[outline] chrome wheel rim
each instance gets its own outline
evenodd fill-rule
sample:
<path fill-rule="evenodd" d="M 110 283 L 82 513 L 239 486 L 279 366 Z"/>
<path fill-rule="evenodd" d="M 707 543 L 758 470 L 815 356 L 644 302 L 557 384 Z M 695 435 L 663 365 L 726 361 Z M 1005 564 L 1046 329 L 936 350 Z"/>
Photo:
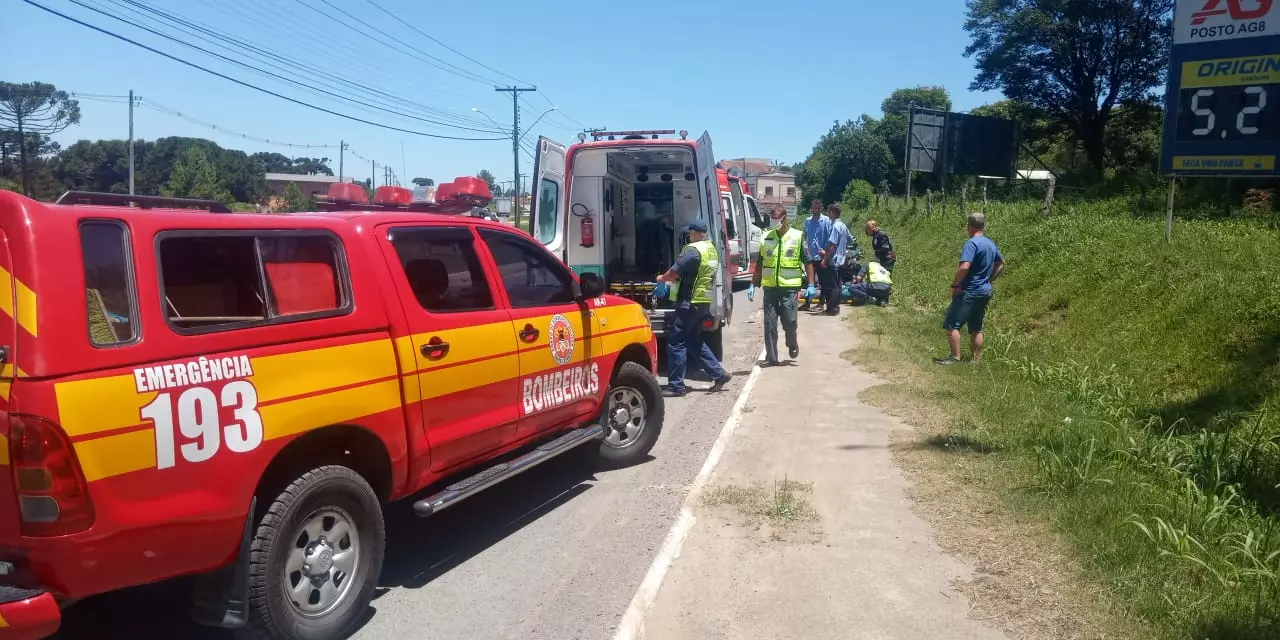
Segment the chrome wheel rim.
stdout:
<path fill-rule="evenodd" d="M 606 407 L 604 425 L 606 430 L 605 443 L 616 448 L 625 448 L 636 442 L 644 430 L 648 413 L 646 400 L 641 393 L 631 387 L 617 387 L 609 391 Z"/>
<path fill-rule="evenodd" d="M 328 507 L 313 512 L 304 519 L 293 535 L 282 577 L 282 587 L 284 595 L 298 612 L 307 617 L 318 617 L 330 613 L 343 602 L 352 589 L 359 566 L 359 533 L 351 517 L 343 510 L 333 507 Z"/>

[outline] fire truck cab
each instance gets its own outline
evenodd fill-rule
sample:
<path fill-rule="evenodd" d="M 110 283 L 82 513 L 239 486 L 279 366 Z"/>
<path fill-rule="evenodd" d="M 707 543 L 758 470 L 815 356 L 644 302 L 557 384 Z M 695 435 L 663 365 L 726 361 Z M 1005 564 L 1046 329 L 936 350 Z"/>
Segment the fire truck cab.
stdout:
<path fill-rule="evenodd" d="M 752 228 L 744 208 L 726 205 L 721 193 L 710 137 L 706 132 L 695 141 L 688 139 L 688 131 L 651 130 L 643 131 L 596 131 L 579 135 L 579 142 L 568 147 L 544 137 L 539 139 L 534 172 L 531 234 L 577 273 L 596 273 L 605 281 L 607 290 L 643 305 L 649 314 L 652 331 L 662 340 L 674 306 L 670 300 L 653 298 L 656 277 L 668 269 L 687 240 L 683 230 L 695 219 L 708 223 L 709 238 L 722 256 L 714 281 L 710 318 L 704 326 L 705 341 L 719 357 L 723 357 L 722 327 L 731 322 L 733 306 L 731 273 L 745 272 L 750 268 L 749 251 L 735 251 L 729 231 Z"/>
<path fill-rule="evenodd" d="M 735 174 L 718 167 L 716 171 L 722 207 L 726 214 L 727 223 L 728 249 L 731 259 L 729 268 L 732 279 L 738 282 L 750 282 L 760 252 L 760 248 L 765 230 L 769 228 L 769 222 L 761 216 L 746 181 Z M 744 217 L 751 223 L 744 228 L 735 223 Z M 746 253 L 745 259 L 740 255 Z"/>

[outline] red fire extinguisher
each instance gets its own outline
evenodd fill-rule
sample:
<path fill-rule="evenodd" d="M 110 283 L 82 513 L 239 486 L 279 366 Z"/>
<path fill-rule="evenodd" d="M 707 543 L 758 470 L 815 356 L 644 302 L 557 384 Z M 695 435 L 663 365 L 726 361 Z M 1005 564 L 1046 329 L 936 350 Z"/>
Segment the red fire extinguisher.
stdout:
<path fill-rule="evenodd" d="M 580 232 L 581 238 L 580 243 L 582 247 L 593 247 L 595 242 L 594 235 L 594 222 L 592 214 L 588 207 L 580 203 L 575 203 L 571 209 L 573 214 L 580 218 Z"/>

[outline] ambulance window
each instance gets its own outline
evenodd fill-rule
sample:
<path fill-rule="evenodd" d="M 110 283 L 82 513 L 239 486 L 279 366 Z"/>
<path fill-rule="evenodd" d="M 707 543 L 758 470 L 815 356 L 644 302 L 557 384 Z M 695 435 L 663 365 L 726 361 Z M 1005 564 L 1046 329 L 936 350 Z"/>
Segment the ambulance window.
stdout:
<path fill-rule="evenodd" d="M 513 308 L 525 308 L 574 303 L 573 278 L 566 268 L 545 250 L 511 233 L 481 229 L 481 234 L 492 254 Z"/>
<path fill-rule="evenodd" d="M 745 201 L 753 224 L 762 228 L 766 228 L 770 225 L 761 215 L 754 199 L 746 199 Z"/>
<path fill-rule="evenodd" d="M 732 214 L 733 208 L 730 199 L 726 196 L 722 196 L 721 199 L 723 211 L 724 211 L 727 217 L 727 222 L 726 226 L 727 230 L 728 238 L 732 239 L 736 239 L 737 235 L 734 223 L 734 217 Z"/>
<path fill-rule="evenodd" d="M 473 234 L 468 228 L 433 228 L 429 229 L 397 229 L 393 231 L 391 239 L 410 287 L 423 309 L 433 313 L 461 312 L 494 309 L 492 294 L 476 248 Z"/>
<path fill-rule="evenodd" d="M 131 342 L 138 336 L 137 310 L 132 271 L 128 230 L 122 223 L 110 221 L 86 221 L 79 226 L 85 277 L 88 328 L 91 341 L 96 345 L 116 345 Z"/>
<path fill-rule="evenodd" d="M 553 181 L 545 178 L 539 183 L 536 238 L 543 244 L 550 244 L 555 240 L 557 232 L 560 226 L 560 209 L 559 205 L 560 191 L 560 185 Z"/>

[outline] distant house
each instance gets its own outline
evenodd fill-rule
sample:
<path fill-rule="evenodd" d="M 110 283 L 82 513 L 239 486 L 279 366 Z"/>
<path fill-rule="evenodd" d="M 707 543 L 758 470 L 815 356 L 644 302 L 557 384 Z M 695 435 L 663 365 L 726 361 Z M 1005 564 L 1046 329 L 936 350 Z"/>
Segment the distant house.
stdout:
<path fill-rule="evenodd" d="M 722 167 L 743 177 L 749 186 L 762 211 L 777 203 L 792 212 L 797 204 L 798 192 L 793 174 L 781 171 L 776 161 L 764 158 L 739 158 L 720 161 Z"/>
<path fill-rule="evenodd" d="M 338 177 L 319 174 L 303 174 L 265 173 L 265 180 L 269 195 L 269 199 L 277 199 L 283 197 L 285 191 L 290 183 L 296 184 L 304 197 L 309 196 L 315 197 L 327 195 L 330 186 L 340 181 Z M 346 177 L 345 182 L 355 182 L 354 178 Z"/>

